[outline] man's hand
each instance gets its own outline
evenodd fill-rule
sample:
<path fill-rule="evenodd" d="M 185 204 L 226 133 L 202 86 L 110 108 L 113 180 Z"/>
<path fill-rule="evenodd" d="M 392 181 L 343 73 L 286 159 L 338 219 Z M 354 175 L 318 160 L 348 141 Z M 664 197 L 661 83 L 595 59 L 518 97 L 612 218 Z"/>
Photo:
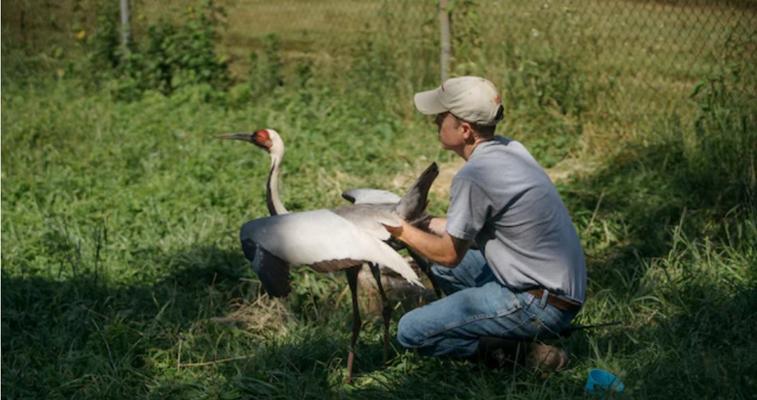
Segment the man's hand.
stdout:
<path fill-rule="evenodd" d="M 392 226 L 386 225 L 384 224 L 385 229 L 396 239 L 400 239 L 404 230 L 404 226 L 407 225 L 407 221 L 401 220 L 401 222 L 399 226 Z"/>
<path fill-rule="evenodd" d="M 429 225 L 429 228 L 435 228 L 441 230 L 441 234 L 427 232 L 416 227 L 403 220 L 398 227 L 384 225 L 385 229 L 395 238 L 411 247 L 425 257 L 433 262 L 452 267 L 458 264 L 466 252 L 470 245 L 469 241 L 456 239 L 448 234 L 444 228 L 446 225 L 446 219 L 434 218 Z"/>

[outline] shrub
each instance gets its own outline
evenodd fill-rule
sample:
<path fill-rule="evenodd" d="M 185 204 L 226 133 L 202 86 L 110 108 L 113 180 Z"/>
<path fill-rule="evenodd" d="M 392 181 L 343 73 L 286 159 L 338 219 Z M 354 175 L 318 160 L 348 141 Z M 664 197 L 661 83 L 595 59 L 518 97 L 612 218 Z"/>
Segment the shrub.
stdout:
<path fill-rule="evenodd" d="M 183 24 L 176 24 L 163 20 L 148 26 L 144 38 L 140 41 L 135 39 L 127 51 L 120 47 L 115 6 L 106 6 L 100 11 L 101 15 L 98 19 L 98 29 L 90 43 L 91 49 L 90 57 L 92 70 L 106 77 L 113 77 L 114 81 L 111 85 L 118 99 L 133 100 L 147 90 L 156 90 L 166 95 L 170 95 L 181 87 L 196 85 L 208 85 L 216 90 L 224 90 L 229 86 L 230 80 L 227 60 L 216 52 L 215 46 L 218 36 L 217 31 L 223 11 L 210 0 L 203 0 L 200 6 L 187 8 L 182 18 Z M 104 68 L 106 73 L 100 73 Z"/>

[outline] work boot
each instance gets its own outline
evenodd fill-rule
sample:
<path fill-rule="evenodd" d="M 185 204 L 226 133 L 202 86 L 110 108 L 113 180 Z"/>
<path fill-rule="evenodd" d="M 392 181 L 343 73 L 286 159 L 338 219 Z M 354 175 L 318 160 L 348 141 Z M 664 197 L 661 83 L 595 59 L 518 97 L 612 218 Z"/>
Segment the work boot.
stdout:
<path fill-rule="evenodd" d="M 541 343 L 512 339 L 485 336 L 480 338 L 477 352 L 471 360 L 485 364 L 488 368 L 510 368 L 516 365 L 523 366 L 544 372 L 560 371 L 566 367 L 568 362 L 568 356 L 565 351 L 557 347 Z"/>
<path fill-rule="evenodd" d="M 525 361 L 527 342 L 514 339 L 484 336 L 479 338 L 479 343 L 477 353 L 472 357 L 472 361 L 484 364 L 486 367 L 494 369 L 505 368 L 510 368 L 516 365 L 525 366 Z"/>
<path fill-rule="evenodd" d="M 557 347 L 541 343 L 529 343 L 525 358 L 525 365 L 530 368 L 546 372 L 560 371 L 566 367 L 568 363 L 568 354 L 563 350 Z"/>

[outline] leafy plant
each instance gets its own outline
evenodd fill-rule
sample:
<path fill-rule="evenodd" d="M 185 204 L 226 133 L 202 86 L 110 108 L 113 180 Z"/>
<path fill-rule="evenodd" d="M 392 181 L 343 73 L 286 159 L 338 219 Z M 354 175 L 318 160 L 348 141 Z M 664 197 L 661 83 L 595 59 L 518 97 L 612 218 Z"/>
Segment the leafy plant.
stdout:
<path fill-rule="evenodd" d="M 479 9 L 482 5 L 476 0 L 453 0 L 450 4 L 449 10 L 450 16 L 450 27 L 452 39 L 453 57 L 453 62 L 452 69 L 455 75 L 480 75 L 483 69 L 483 65 L 486 61 L 483 56 L 482 23 L 481 17 L 479 13 Z"/>
<path fill-rule="evenodd" d="M 529 148 L 545 167 L 550 167 L 559 161 L 568 153 L 582 133 L 582 115 L 593 100 L 594 89 L 586 83 L 586 79 L 577 68 L 578 61 L 568 56 L 561 55 L 547 48 L 540 51 L 534 51 L 528 56 L 517 57 L 515 51 L 504 73 L 504 98 L 506 133 L 524 141 Z"/>
<path fill-rule="evenodd" d="M 215 90 L 225 91 L 231 82 L 227 60 L 216 52 L 216 45 L 223 9 L 215 5 L 212 0 L 201 0 L 199 7 L 187 7 L 181 19 L 182 24 L 177 24 L 164 19 L 148 26 L 143 40 L 134 40 L 127 51 L 118 46 L 117 25 L 113 6 L 105 6 L 98 19 L 100 28 L 92 41 L 92 54 L 93 66 L 95 70 L 106 67 L 110 70 L 113 77 L 112 87 L 117 97 L 122 99 L 133 100 L 147 90 L 155 90 L 168 95 L 184 87 L 202 84 L 208 85 Z"/>
<path fill-rule="evenodd" d="M 121 63 L 123 55 L 120 47 L 119 24 L 119 10 L 116 2 L 112 1 L 96 3 L 97 10 L 96 25 L 94 34 L 89 37 L 87 45 L 90 47 L 89 58 L 91 72 L 102 74 L 102 71 L 115 69 Z"/>
<path fill-rule="evenodd" d="M 757 204 L 757 156 L 754 151 L 757 147 L 757 116 L 754 111 L 755 96 L 742 88 L 754 85 L 754 66 L 747 66 L 726 68 L 720 73 L 705 79 L 695 86 L 691 96 L 698 106 L 698 112 L 694 121 L 693 134 L 684 139 L 686 143 L 685 155 L 689 170 L 688 176 L 693 186 L 708 188 L 707 192 L 710 196 L 720 198 L 728 204 L 744 203 L 753 207 Z"/>
<path fill-rule="evenodd" d="M 265 95 L 275 89 L 284 85 L 283 70 L 284 65 L 281 55 L 281 43 L 279 37 L 274 34 L 269 34 L 264 37 L 262 51 L 257 51 L 250 54 L 250 71 L 248 81 L 253 97 Z"/>

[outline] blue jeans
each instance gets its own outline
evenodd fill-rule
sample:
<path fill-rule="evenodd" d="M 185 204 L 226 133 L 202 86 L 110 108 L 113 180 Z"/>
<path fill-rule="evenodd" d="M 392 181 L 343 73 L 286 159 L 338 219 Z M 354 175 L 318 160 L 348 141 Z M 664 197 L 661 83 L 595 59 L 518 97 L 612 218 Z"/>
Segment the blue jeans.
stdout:
<path fill-rule="evenodd" d="M 399 321 L 397 339 L 402 346 L 418 350 L 421 354 L 435 356 L 469 357 L 477 351 L 479 337 L 490 336 L 517 339 L 532 339 L 541 335 L 560 332 L 567 328 L 576 313 L 561 310 L 549 304 L 542 298 L 536 298 L 527 292 L 514 292 L 496 279 L 480 251 L 470 249 L 461 262 L 454 269 L 436 265 L 431 268 L 436 281 L 448 296 L 407 313 Z"/>

